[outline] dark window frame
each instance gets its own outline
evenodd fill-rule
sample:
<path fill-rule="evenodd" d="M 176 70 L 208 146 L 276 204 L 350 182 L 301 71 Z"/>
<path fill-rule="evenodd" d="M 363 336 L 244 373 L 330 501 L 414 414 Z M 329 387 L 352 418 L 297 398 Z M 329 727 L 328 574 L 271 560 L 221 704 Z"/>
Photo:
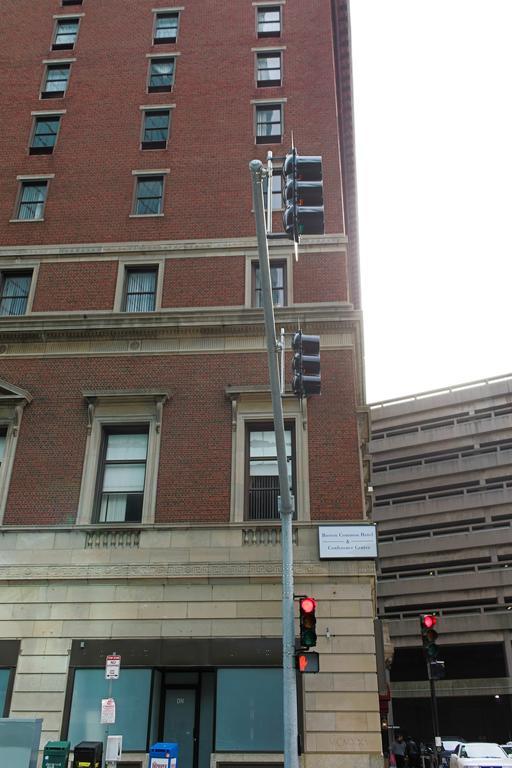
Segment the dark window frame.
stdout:
<path fill-rule="evenodd" d="M 64 7 L 68 6 L 79 5 L 81 6 L 83 4 L 83 0 L 61 0 L 61 6 Z"/>
<path fill-rule="evenodd" d="M 21 317 L 27 314 L 27 309 L 33 277 L 33 269 L 6 269 L 0 271 L 0 318 L 11 317 Z M 7 278 L 14 276 L 29 276 L 30 280 L 27 291 L 26 296 L 14 296 L 10 297 L 4 295 L 4 286 Z M 3 314 L 1 309 L 4 299 L 24 299 L 23 310 L 22 312 Z M 5 434 L 2 426 L 0 424 L 0 434 Z"/>
<path fill-rule="evenodd" d="M 178 38 L 180 21 L 180 11 L 162 11 L 160 12 L 155 12 L 153 32 L 153 45 L 176 43 Z M 162 37 L 157 37 L 158 25 L 158 19 L 169 18 L 169 17 L 176 18 L 176 30 L 174 36 Z M 169 27 L 170 30 L 173 27 Z"/>
<path fill-rule="evenodd" d="M 165 178 L 166 174 L 158 174 L 137 174 L 135 177 L 135 188 L 134 193 L 133 216 L 162 216 L 164 211 Z M 148 181 L 155 181 L 160 179 L 161 183 L 161 192 L 160 199 L 153 196 L 139 197 L 139 184 Z M 157 212 L 145 213 L 139 213 L 138 208 L 139 200 L 145 200 L 147 199 L 158 199 L 160 200 L 159 210 Z"/>
<path fill-rule="evenodd" d="M 276 500 L 276 507 L 274 515 L 261 517 L 255 516 L 251 516 L 250 503 L 250 433 L 258 431 L 275 432 L 273 423 L 266 420 L 260 421 L 256 420 L 246 421 L 245 428 L 245 440 L 244 497 L 244 521 L 258 521 L 279 520 L 279 514 L 277 507 L 277 495 L 279 495 L 279 485 L 277 477 L 276 488 L 268 489 L 275 494 Z M 292 519 L 297 520 L 297 443 L 295 425 L 295 420 L 285 420 L 285 431 L 291 431 L 291 450 L 292 484 L 291 491 L 295 499 L 295 510 Z M 268 460 L 271 457 L 263 457 Z M 275 459 L 277 463 L 277 453 Z"/>
<path fill-rule="evenodd" d="M 282 7 L 279 3 L 278 5 L 268 6 L 261 5 L 256 7 L 256 33 L 258 38 L 265 38 L 270 37 L 279 38 L 282 34 L 282 26 L 283 18 Z M 279 12 L 279 29 L 268 31 L 261 28 L 261 24 L 275 24 L 275 21 L 265 22 L 260 22 L 260 14 L 266 12 Z"/>
<path fill-rule="evenodd" d="M 57 18 L 54 29 L 53 40 L 51 48 L 53 50 L 72 50 L 75 48 L 78 38 L 80 23 L 80 17 L 71 17 L 67 18 Z M 59 26 L 71 23 L 72 22 L 76 22 L 76 30 L 74 34 L 74 38 L 72 42 L 68 42 L 58 43 L 59 31 Z M 73 33 L 68 33 L 61 33 L 68 36 Z"/>
<path fill-rule="evenodd" d="M 43 83 L 40 95 L 42 99 L 59 98 L 63 98 L 65 95 L 69 86 L 71 67 L 71 62 L 55 62 L 57 63 L 47 64 L 45 70 Z M 61 90 L 48 90 L 47 87 L 49 82 L 64 82 L 64 80 L 49 80 L 49 73 L 60 69 L 65 70 L 68 72 L 65 82 L 65 87 Z"/>
<path fill-rule="evenodd" d="M 60 129 L 62 114 L 49 114 L 47 115 L 35 115 L 31 135 L 29 150 L 29 154 L 33 155 L 38 154 L 52 154 L 56 145 Z M 38 124 L 49 122 L 52 120 L 57 120 L 57 127 L 55 133 L 38 134 L 37 130 Z M 55 136 L 53 145 L 46 145 L 34 146 L 34 142 L 37 137 L 42 135 Z"/>
<path fill-rule="evenodd" d="M 169 141 L 171 125 L 171 108 L 161 108 L 156 107 L 142 110 L 142 123 L 141 146 L 141 150 L 162 149 L 166 149 Z M 163 130 L 161 129 L 147 129 L 146 122 L 147 117 L 151 115 L 162 115 L 165 113 L 167 116 L 166 140 L 148 140 L 145 138 L 148 130 L 150 131 Z"/>
<path fill-rule="evenodd" d="M 255 104 L 255 138 L 256 144 L 281 144 L 283 140 L 284 111 L 282 102 L 275 103 L 269 102 L 269 103 Z M 272 120 L 264 122 L 258 122 L 258 113 L 264 111 L 270 111 L 279 110 L 279 121 Z M 275 133 L 266 134 L 258 134 L 258 125 L 279 125 L 280 129 L 279 134 Z"/>
<path fill-rule="evenodd" d="M 159 269 L 158 265 L 148 267 L 144 266 L 134 265 L 125 268 L 122 308 L 122 312 L 152 312 L 156 310 L 156 301 L 158 286 Z M 132 273 L 140 273 L 151 273 L 155 274 L 155 286 L 153 292 L 128 292 L 129 275 Z M 128 296 L 133 295 L 153 295 L 153 308 L 150 310 L 137 310 L 127 309 Z"/>
<path fill-rule="evenodd" d="M 281 49 L 273 51 L 269 50 L 267 51 L 260 51 L 256 52 L 256 84 L 258 88 L 273 87 L 278 87 L 282 86 L 283 78 L 283 58 Z M 260 60 L 271 58 L 278 58 L 279 62 L 278 67 L 273 67 L 263 68 L 259 66 Z M 280 76 L 267 80 L 259 78 L 260 72 L 273 72 L 278 71 Z"/>
<path fill-rule="evenodd" d="M 283 290 L 283 303 L 281 304 L 274 303 L 274 307 L 283 307 L 287 306 L 287 291 L 288 287 L 287 282 L 287 269 L 288 263 L 286 259 L 270 259 L 270 266 L 271 268 L 275 267 L 283 269 L 283 286 L 273 286 L 273 292 L 279 290 Z M 263 304 L 259 301 L 258 296 L 261 297 L 261 289 L 258 290 L 256 286 L 256 275 L 259 268 L 259 261 L 253 260 L 251 267 L 251 306 L 254 308 L 262 308 Z"/>
<path fill-rule="evenodd" d="M 169 56 L 153 56 L 149 58 L 148 79 L 148 85 L 147 87 L 148 93 L 167 92 L 172 92 L 175 83 L 176 67 L 176 56 L 171 55 Z M 172 62 L 172 71 L 170 75 L 164 74 L 154 74 L 152 71 L 154 64 L 162 63 L 163 62 Z M 161 84 L 151 83 L 156 79 L 160 79 L 166 77 L 170 77 L 170 84 Z"/>
<path fill-rule="evenodd" d="M 93 508 L 92 523 L 100 525 L 118 525 L 138 523 L 142 524 L 145 494 L 146 494 L 150 427 L 149 423 L 144 421 L 131 424 L 102 424 L 101 442 L 98 460 L 95 494 Z M 119 464 L 142 464 L 141 459 L 131 460 L 124 459 L 107 461 L 106 456 L 108 444 L 108 437 L 112 434 L 146 434 L 148 438 L 146 450 L 144 481 L 144 487 L 141 495 L 140 506 L 140 520 L 104 521 L 100 520 L 105 471 L 107 466 Z"/>

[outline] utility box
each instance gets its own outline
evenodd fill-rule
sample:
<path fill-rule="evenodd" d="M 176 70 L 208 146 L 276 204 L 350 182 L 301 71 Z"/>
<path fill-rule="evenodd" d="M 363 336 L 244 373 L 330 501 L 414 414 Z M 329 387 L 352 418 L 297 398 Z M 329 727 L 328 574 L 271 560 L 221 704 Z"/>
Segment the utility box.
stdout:
<path fill-rule="evenodd" d="M 148 768 L 177 768 L 178 752 L 178 744 L 173 742 L 159 742 L 161 743 L 156 743 L 150 748 Z"/>
<path fill-rule="evenodd" d="M 122 735 L 109 735 L 107 738 L 107 743 L 106 747 L 105 760 L 106 763 L 115 763 L 121 760 L 122 754 Z"/>
<path fill-rule="evenodd" d="M 42 768 L 68 768 L 69 754 L 71 745 L 69 741 L 50 741 L 45 745 L 43 755 Z"/>
<path fill-rule="evenodd" d="M 74 753 L 73 768 L 101 768 L 102 762 L 103 746 L 102 742 L 82 741 L 74 747 Z"/>

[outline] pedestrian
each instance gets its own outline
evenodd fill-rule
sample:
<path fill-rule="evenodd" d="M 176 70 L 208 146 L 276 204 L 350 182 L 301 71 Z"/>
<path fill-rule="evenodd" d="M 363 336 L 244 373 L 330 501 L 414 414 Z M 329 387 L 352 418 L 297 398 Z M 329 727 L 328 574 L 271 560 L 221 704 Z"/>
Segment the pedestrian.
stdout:
<path fill-rule="evenodd" d="M 410 768 L 419 768 L 420 760 L 420 751 L 416 742 L 411 736 L 407 736 L 405 740 L 406 744 L 406 751 L 407 763 Z"/>
<path fill-rule="evenodd" d="M 405 768 L 406 744 L 403 734 L 399 733 L 396 738 L 393 742 L 391 746 L 391 751 L 394 756 L 395 760 L 395 764 L 397 768 Z"/>

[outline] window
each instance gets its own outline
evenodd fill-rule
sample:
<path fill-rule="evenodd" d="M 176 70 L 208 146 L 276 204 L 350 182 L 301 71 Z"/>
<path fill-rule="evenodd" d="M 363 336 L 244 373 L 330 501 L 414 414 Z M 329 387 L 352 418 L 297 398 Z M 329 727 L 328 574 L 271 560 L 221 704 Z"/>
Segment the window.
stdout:
<path fill-rule="evenodd" d="M 154 92 L 171 91 L 174 80 L 175 60 L 174 56 L 169 58 L 156 58 L 150 59 L 150 67 L 148 92 Z"/>
<path fill-rule="evenodd" d="M 67 89 L 71 65 L 69 63 L 59 64 L 55 64 L 47 65 L 45 81 L 41 95 L 42 98 L 58 98 L 63 97 Z"/>
<path fill-rule="evenodd" d="M 150 312 L 155 310 L 156 288 L 158 269 L 150 269 L 135 268 L 126 270 L 126 285 L 124 307 L 124 311 L 129 312 Z"/>
<path fill-rule="evenodd" d="M 60 115 L 48 115 L 46 116 L 36 117 L 33 132 L 30 149 L 30 154 L 51 154 L 55 146 L 61 119 Z"/>
<path fill-rule="evenodd" d="M 273 302 L 274 306 L 281 307 L 286 305 L 286 262 L 271 261 L 270 266 Z M 253 262 L 253 274 L 252 278 L 253 288 L 253 297 L 252 306 L 259 308 L 263 306 L 259 262 Z"/>
<path fill-rule="evenodd" d="M 154 38 L 153 41 L 154 44 L 171 43 L 176 42 L 178 31 L 179 12 L 171 12 L 169 13 L 157 13 L 155 20 Z"/>
<path fill-rule="evenodd" d="M 7 271 L 1 273 L 0 292 L 0 316 L 20 316 L 26 313 L 29 294 L 32 276 L 31 272 L 21 272 Z M 3 454 L 2 445 L 2 436 L 0 432 L 0 462 Z"/>
<path fill-rule="evenodd" d="M 79 24 L 79 19 L 71 19 L 58 19 L 56 24 L 54 40 L 52 47 L 53 50 L 73 49 L 77 39 Z"/>
<path fill-rule="evenodd" d="M 135 215 L 157 215 L 162 213 L 163 203 L 163 176 L 156 175 L 152 176 L 138 176 L 136 182 Z"/>
<path fill-rule="evenodd" d="M 98 493 L 96 515 L 99 522 L 141 522 L 142 515 L 148 442 L 148 426 L 126 428 L 118 427 L 104 427 L 102 456 L 98 473 Z"/>
<path fill-rule="evenodd" d="M 274 172 L 272 176 L 272 211 L 279 210 L 282 208 L 282 182 L 281 169 L 274 168 Z M 268 199 L 268 177 L 265 177 L 263 184 L 263 191 L 265 212 L 267 211 Z"/>
<path fill-rule="evenodd" d="M 281 86 L 281 52 L 265 52 L 263 53 L 258 53 L 256 58 L 257 70 L 257 87 Z"/>
<path fill-rule="evenodd" d="M 283 729 L 282 670 L 277 668 L 257 668 L 250 669 L 224 668 L 217 671 L 216 709 L 215 728 L 215 750 L 219 752 L 281 752 L 283 748 Z"/>
<path fill-rule="evenodd" d="M 170 110 L 166 109 L 156 110 L 147 110 L 143 112 L 143 124 L 142 149 L 166 149 L 169 134 L 170 116 Z"/>
<path fill-rule="evenodd" d="M 151 701 L 151 683 L 152 673 L 151 669 L 124 669 L 122 674 L 115 683 L 115 694 L 118 701 L 123 703 L 118 707 L 116 713 L 116 733 L 123 736 L 123 750 L 128 751 L 146 751 L 149 713 Z M 109 695 L 109 682 L 105 680 L 105 672 L 99 669 L 76 669 L 74 673 L 73 686 L 68 732 L 68 738 L 74 745 L 82 740 L 93 741 L 103 741 L 105 726 L 100 723 L 100 709 L 97 703 Z"/>
<path fill-rule="evenodd" d="M 256 106 L 256 143 L 261 144 L 280 143 L 282 139 L 282 108 L 281 104 Z"/>
<path fill-rule="evenodd" d="M 34 181 L 22 181 L 21 192 L 17 214 L 17 218 L 23 220 L 37 220 L 43 218 L 44 209 L 47 193 L 48 182 L 45 180 L 38 180 Z"/>
<path fill-rule="evenodd" d="M 264 6 L 257 8 L 257 31 L 258 37 L 279 37 L 281 33 L 281 9 L 279 5 L 277 6 Z"/>
<path fill-rule="evenodd" d="M 82 5 L 83 1 L 84 0 L 62 0 L 62 6 Z"/>
<path fill-rule="evenodd" d="M 247 426 L 247 441 L 246 445 L 247 465 L 247 486 L 246 517 L 250 520 L 258 520 L 279 519 L 277 504 L 279 493 L 279 483 L 275 434 L 272 424 L 249 424 Z M 291 492 L 295 497 L 295 477 L 294 432 L 293 425 L 287 423 L 285 427 L 285 437 L 287 456 L 288 474 Z"/>

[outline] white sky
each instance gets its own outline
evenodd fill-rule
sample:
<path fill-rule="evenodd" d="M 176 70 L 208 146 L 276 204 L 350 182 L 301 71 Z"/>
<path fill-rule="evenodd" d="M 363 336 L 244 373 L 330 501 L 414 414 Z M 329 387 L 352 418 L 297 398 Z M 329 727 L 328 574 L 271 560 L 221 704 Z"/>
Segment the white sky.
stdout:
<path fill-rule="evenodd" d="M 512 0 L 351 0 L 360 241 L 362 268 L 368 402 L 512 372 L 511 320 L 512 260 L 510 236 L 512 169 Z"/>

